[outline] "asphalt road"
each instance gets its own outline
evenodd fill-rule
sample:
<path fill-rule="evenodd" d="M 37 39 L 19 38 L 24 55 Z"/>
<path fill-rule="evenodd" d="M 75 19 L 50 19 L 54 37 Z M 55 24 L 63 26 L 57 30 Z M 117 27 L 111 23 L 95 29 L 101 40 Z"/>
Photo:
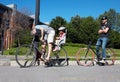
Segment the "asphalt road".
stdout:
<path fill-rule="evenodd" d="M 71 65 L 62 67 L 49 67 L 39 66 L 27 68 L 21 68 L 18 66 L 0 66 L 0 82 L 120 82 L 120 66 L 118 63 L 117 65 L 109 66 L 98 66 L 98 65 L 87 67 L 75 65 Z"/>

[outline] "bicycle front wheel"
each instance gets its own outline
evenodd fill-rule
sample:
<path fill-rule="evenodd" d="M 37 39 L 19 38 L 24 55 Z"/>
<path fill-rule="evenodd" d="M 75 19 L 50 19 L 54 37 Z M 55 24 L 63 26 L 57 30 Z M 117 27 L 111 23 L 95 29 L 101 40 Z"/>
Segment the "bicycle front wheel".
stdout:
<path fill-rule="evenodd" d="M 16 61 L 20 67 L 28 67 L 32 66 L 35 62 L 36 58 L 36 55 L 34 53 L 34 48 L 30 45 L 23 45 L 19 47 L 18 48 L 16 52 L 15 57 Z"/>
<path fill-rule="evenodd" d="M 54 65 L 63 66 L 64 65 L 68 65 L 68 58 L 66 50 L 62 47 L 60 48 L 62 49 L 55 51 L 53 51 L 52 58 L 50 58 L 54 61 Z"/>
<path fill-rule="evenodd" d="M 83 48 L 81 48 L 81 50 L 80 48 L 76 54 L 76 58 L 77 64 L 83 66 L 87 66 L 94 65 L 95 54 L 94 53 L 91 49 Z"/>

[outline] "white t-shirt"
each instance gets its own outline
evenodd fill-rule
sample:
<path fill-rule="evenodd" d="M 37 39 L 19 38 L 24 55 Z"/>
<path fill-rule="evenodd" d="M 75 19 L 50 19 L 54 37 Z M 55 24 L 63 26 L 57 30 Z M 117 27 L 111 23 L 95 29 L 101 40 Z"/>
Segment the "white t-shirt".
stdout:
<path fill-rule="evenodd" d="M 46 25 L 36 25 L 35 28 L 38 29 L 43 28 L 45 32 L 45 33 L 49 34 L 51 30 L 55 30 L 53 28 Z"/>
<path fill-rule="evenodd" d="M 48 43 L 50 43 L 54 41 L 55 31 L 53 28 L 46 25 L 36 25 L 35 28 L 38 29 L 43 28 L 45 32 L 44 39 L 45 41 L 46 39 Z"/>

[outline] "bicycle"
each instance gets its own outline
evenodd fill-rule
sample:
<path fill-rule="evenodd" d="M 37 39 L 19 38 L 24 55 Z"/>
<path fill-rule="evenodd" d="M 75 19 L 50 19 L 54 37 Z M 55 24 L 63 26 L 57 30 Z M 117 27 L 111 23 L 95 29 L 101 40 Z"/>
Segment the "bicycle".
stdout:
<path fill-rule="evenodd" d="M 97 64 L 101 66 L 107 65 L 108 66 L 114 65 L 115 61 L 115 53 L 113 49 L 111 48 L 107 48 L 106 50 L 107 62 L 106 63 L 102 63 L 97 60 L 98 59 L 97 54 L 94 50 L 91 45 L 91 41 L 89 40 L 88 39 L 88 44 L 86 48 L 82 48 L 77 51 L 76 56 L 76 61 L 78 65 L 85 66 L 94 66 L 96 61 L 96 65 Z M 103 59 L 101 58 L 102 56 L 101 49 L 99 55 L 100 55 L 100 59 Z"/>
<path fill-rule="evenodd" d="M 46 64 L 48 65 L 46 66 L 61 66 L 65 65 L 65 62 L 67 66 L 68 64 L 68 58 L 66 50 L 63 48 L 63 44 L 61 45 L 60 46 L 61 49 L 54 52 L 52 52 L 51 58 L 49 63 L 47 63 L 45 62 L 45 58 L 43 58 L 47 56 L 42 57 L 43 54 L 41 49 L 37 49 L 39 48 L 34 44 L 34 41 L 35 37 L 33 37 L 33 39 L 30 45 L 24 44 L 26 45 L 19 46 L 16 51 L 15 57 L 17 64 L 21 67 L 30 67 L 35 65 L 37 61 L 38 66 L 39 64 L 40 66 L 40 61 L 42 61 Z M 36 49 L 36 53 L 35 51 Z"/>

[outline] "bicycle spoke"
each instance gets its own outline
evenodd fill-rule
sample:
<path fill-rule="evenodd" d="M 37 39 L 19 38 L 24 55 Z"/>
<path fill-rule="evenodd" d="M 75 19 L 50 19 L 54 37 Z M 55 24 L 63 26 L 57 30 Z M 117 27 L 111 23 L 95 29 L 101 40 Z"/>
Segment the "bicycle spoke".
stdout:
<path fill-rule="evenodd" d="M 68 60 L 67 55 L 67 53 L 64 48 L 60 48 L 62 49 L 54 52 L 53 51 L 52 60 L 53 60 L 55 65 L 62 66 L 66 64 Z"/>
<path fill-rule="evenodd" d="M 112 49 L 108 48 L 106 50 L 107 64 L 110 65 L 114 65 L 115 61 L 115 53 Z"/>
<path fill-rule="evenodd" d="M 93 65 L 94 57 L 94 55 L 91 49 L 83 48 L 82 48 L 77 52 L 76 56 L 76 60 L 78 65 L 84 66 L 88 66 Z M 89 51 L 88 52 L 88 50 L 89 50 Z"/>
<path fill-rule="evenodd" d="M 16 57 L 16 61 L 20 67 L 28 67 L 32 66 L 35 62 L 35 59 L 36 57 L 34 53 L 33 48 L 27 45 L 23 45 L 21 46 L 17 49 L 15 59 Z"/>

